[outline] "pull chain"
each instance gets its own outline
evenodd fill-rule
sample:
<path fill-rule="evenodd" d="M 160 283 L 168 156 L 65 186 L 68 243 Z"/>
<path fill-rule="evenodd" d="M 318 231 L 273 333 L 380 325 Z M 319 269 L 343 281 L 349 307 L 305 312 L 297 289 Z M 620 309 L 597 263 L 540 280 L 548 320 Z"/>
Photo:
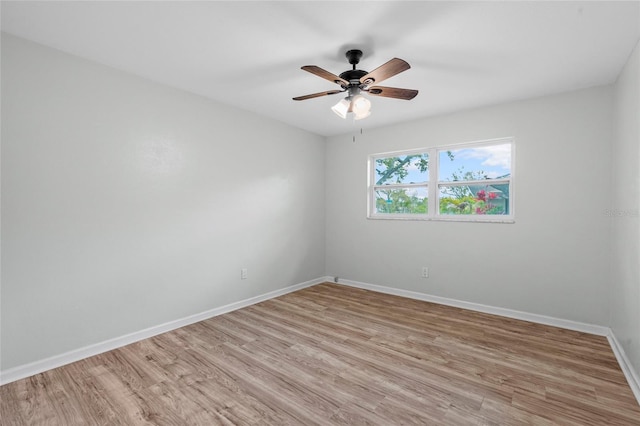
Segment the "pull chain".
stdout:
<path fill-rule="evenodd" d="M 355 129 L 355 115 L 354 118 L 352 120 L 352 141 L 354 144 L 356 140 Z M 354 66 L 355 68 L 355 65 Z"/>
<path fill-rule="evenodd" d="M 356 138 L 355 132 L 354 131 L 353 136 L 353 141 L 355 144 Z M 360 134 L 362 134 L 362 126 L 360 129 Z"/>
<path fill-rule="evenodd" d="M 356 128 L 355 117 L 352 121 L 352 142 L 355 143 L 356 141 Z M 360 129 L 360 135 L 364 134 L 363 133 L 363 129 L 361 127 Z"/>

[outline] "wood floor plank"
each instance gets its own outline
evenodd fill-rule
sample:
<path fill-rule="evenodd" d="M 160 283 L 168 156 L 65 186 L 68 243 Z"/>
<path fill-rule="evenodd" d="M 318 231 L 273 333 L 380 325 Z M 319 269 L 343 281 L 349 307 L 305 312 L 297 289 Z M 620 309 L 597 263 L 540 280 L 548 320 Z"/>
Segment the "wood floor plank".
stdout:
<path fill-rule="evenodd" d="M 325 283 L 272 299 L 0 387 L 0 425 L 327 425 L 610 425 L 640 425 L 640 409 L 608 343 L 604 337 L 333 284 Z"/>

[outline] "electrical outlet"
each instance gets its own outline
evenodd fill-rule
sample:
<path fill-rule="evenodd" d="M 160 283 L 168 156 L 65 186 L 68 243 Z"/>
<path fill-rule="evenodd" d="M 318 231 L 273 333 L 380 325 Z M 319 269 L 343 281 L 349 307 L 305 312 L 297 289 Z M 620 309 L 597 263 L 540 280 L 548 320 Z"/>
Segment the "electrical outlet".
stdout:
<path fill-rule="evenodd" d="M 241 271 L 241 279 L 247 279 L 248 273 L 248 269 L 246 268 L 242 268 Z"/>
<path fill-rule="evenodd" d="M 429 271 L 428 267 L 422 267 L 422 275 L 421 273 L 422 278 L 428 278 L 429 276 Z"/>

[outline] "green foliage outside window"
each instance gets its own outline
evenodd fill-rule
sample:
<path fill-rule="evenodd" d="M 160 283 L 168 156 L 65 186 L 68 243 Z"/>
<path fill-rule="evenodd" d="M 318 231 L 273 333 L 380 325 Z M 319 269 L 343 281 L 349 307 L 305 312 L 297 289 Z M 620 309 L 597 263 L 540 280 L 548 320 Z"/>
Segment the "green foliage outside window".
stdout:
<path fill-rule="evenodd" d="M 382 190 L 376 191 L 376 210 L 378 213 L 393 214 L 426 214 L 428 209 L 426 191 L 419 192 L 414 190 L 412 194 L 406 189 L 391 189 L 389 190 Z"/>

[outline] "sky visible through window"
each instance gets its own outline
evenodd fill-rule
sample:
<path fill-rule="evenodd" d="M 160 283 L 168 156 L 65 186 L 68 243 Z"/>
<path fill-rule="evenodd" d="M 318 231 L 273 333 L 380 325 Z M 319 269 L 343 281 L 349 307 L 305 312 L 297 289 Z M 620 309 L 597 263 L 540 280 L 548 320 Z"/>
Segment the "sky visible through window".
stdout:
<path fill-rule="evenodd" d="M 472 172 L 476 173 L 483 172 L 490 179 L 494 179 L 502 177 L 511 173 L 511 144 L 502 144 L 483 147 L 466 148 L 454 150 L 443 150 L 439 151 L 440 162 L 438 179 L 441 181 L 454 181 L 454 174 L 461 176 L 467 172 Z M 408 173 L 403 182 L 408 183 L 412 182 L 416 183 L 428 181 L 428 172 L 421 172 L 415 164 L 418 159 L 414 159 L 406 168 Z M 451 152 L 453 156 L 452 160 L 447 152 Z"/>
<path fill-rule="evenodd" d="M 450 181 L 454 180 L 453 175 L 463 175 L 467 172 L 477 173 L 482 172 L 490 179 L 496 179 L 510 174 L 511 170 L 511 144 L 502 144 L 500 145 L 495 145 L 454 150 L 450 150 L 453 160 L 449 156 L 447 151 L 440 151 L 439 175 L 438 179 L 441 181 Z"/>

